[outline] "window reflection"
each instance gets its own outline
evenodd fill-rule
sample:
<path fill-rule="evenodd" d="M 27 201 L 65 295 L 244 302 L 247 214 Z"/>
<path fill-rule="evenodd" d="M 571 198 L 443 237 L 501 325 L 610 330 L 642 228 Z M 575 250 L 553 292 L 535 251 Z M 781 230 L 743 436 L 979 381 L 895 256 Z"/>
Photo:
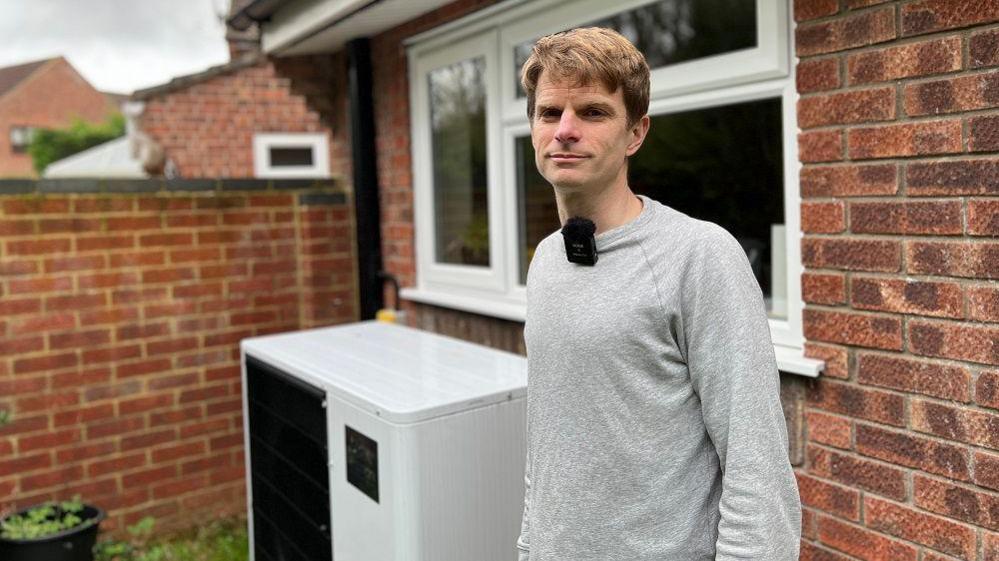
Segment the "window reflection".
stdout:
<path fill-rule="evenodd" d="M 769 99 L 653 117 L 649 133 L 640 151 L 629 159 L 629 184 L 634 192 L 644 194 L 690 216 L 719 224 L 731 233 L 743 246 L 764 296 L 770 318 L 786 318 L 786 262 L 784 242 L 782 121 L 780 99 Z M 516 138 L 520 281 L 525 285 L 527 271 L 534 249 L 542 239 L 560 228 L 553 189 L 536 170 L 530 136 Z"/>
<path fill-rule="evenodd" d="M 581 25 L 578 27 L 602 27 L 614 29 L 630 40 L 645 56 L 651 69 L 756 46 L 757 41 L 755 1 L 751 0 L 663 0 Z M 535 39 L 514 46 L 514 69 L 516 73 L 516 95 L 521 98 L 525 95 L 519 83 L 520 70 L 530 54 Z"/>
<path fill-rule="evenodd" d="M 482 56 L 432 71 L 428 77 L 429 82 L 432 143 L 436 261 L 444 263 L 489 266 L 486 149 L 486 118 L 485 61 Z"/>
<path fill-rule="evenodd" d="M 778 98 L 652 117 L 649 133 L 641 149 L 629 162 L 629 184 L 634 192 L 644 194 L 691 216 L 719 224 L 736 237 L 747 253 L 755 276 L 764 294 L 771 317 L 786 317 L 786 297 L 783 196 L 783 166 L 781 102 Z"/>

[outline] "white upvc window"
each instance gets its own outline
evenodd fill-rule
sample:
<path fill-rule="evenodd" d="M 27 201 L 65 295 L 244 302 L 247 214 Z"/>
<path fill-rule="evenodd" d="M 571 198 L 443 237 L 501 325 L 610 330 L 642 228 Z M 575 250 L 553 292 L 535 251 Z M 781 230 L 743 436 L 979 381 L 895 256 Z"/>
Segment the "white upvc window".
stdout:
<path fill-rule="evenodd" d="M 259 178 L 325 178 L 329 176 L 329 152 L 327 135 L 323 133 L 256 133 L 253 138 L 254 170 L 255 176 Z"/>
<path fill-rule="evenodd" d="M 583 25 L 612 26 L 633 41 L 645 54 L 651 69 L 650 136 L 628 165 L 631 188 L 693 216 L 718 223 L 734 234 L 746 251 L 765 296 L 775 349 L 781 369 L 815 376 L 822 363 L 802 358 L 800 227 L 798 182 L 796 100 L 790 36 L 792 25 L 786 0 L 628 0 L 611 3 L 600 0 L 509 0 L 408 40 L 412 133 L 417 286 L 402 290 L 403 298 L 522 322 L 526 315 L 526 271 L 536 243 L 559 227 L 553 193 L 535 169 L 525 99 L 519 85 L 519 70 L 534 40 L 546 34 Z"/>

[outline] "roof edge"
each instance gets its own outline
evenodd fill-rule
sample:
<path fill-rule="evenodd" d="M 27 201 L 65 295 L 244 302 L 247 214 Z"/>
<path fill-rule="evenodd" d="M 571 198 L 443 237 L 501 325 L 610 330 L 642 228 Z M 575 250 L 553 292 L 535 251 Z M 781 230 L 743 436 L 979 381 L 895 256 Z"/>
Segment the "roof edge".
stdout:
<path fill-rule="evenodd" d="M 56 55 L 58 56 L 35 60 L 5 67 L 2 70 L 13 68 L 34 66 L 28 72 L 9 88 L 0 93 L 0 98 L 6 98 L 23 87 L 27 83 L 36 77 L 41 71 L 49 68 L 60 60 L 64 62 L 71 68 L 73 67 L 63 55 Z"/>
<path fill-rule="evenodd" d="M 220 76 L 248 67 L 254 66 L 268 58 L 262 53 L 252 53 L 222 65 L 214 66 L 200 72 L 174 77 L 167 82 L 159 85 L 137 90 L 127 98 L 133 101 L 144 101 L 157 96 L 184 89 L 215 77 Z"/>

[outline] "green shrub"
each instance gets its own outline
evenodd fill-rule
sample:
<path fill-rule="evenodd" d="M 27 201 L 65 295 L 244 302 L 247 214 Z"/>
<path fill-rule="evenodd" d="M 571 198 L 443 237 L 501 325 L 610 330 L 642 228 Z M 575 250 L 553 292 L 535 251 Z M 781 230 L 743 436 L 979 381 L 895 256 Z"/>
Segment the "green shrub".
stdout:
<path fill-rule="evenodd" d="M 120 113 L 110 115 L 106 122 L 99 124 L 89 123 L 77 118 L 66 129 L 35 129 L 28 151 L 33 161 L 33 167 L 37 173 L 41 174 L 50 163 L 119 137 L 125 135 L 125 119 Z"/>
<path fill-rule="evenodd" d="M 155 522 L 152 517 L 145 517 L 140 522 L 127 528 L 131 537 L 128 541 L 116 540 L 108 540 L 98 543 L 94 549 L 94 561 L 246 561 L 248 557 L 248 538 L 244 520 L 223 520 L 200 526 L 193 532 L 168 539 L 154 538 L 153 533 Z"/>

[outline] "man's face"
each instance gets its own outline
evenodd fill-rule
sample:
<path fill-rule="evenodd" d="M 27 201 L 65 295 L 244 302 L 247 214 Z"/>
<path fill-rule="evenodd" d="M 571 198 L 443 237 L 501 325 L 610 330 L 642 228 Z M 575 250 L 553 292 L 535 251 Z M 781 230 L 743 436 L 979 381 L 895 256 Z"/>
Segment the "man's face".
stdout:
<path fill-rule="evenodd" d="M 574 191 L 594 189 L 602 190 L 622 177 L 626 182 L 626 158 L 638 150 L 648 129 L 649 120 L 647 116 L 629 128 L 622 87 L 612 94 L 601 82 L 579 85 L 568 79 L 549 79 L 546 73 L 542 73 L 536 89 L 535 108 L 531 131 L 538 171 L 554 186 L 564 190 Z"/>

